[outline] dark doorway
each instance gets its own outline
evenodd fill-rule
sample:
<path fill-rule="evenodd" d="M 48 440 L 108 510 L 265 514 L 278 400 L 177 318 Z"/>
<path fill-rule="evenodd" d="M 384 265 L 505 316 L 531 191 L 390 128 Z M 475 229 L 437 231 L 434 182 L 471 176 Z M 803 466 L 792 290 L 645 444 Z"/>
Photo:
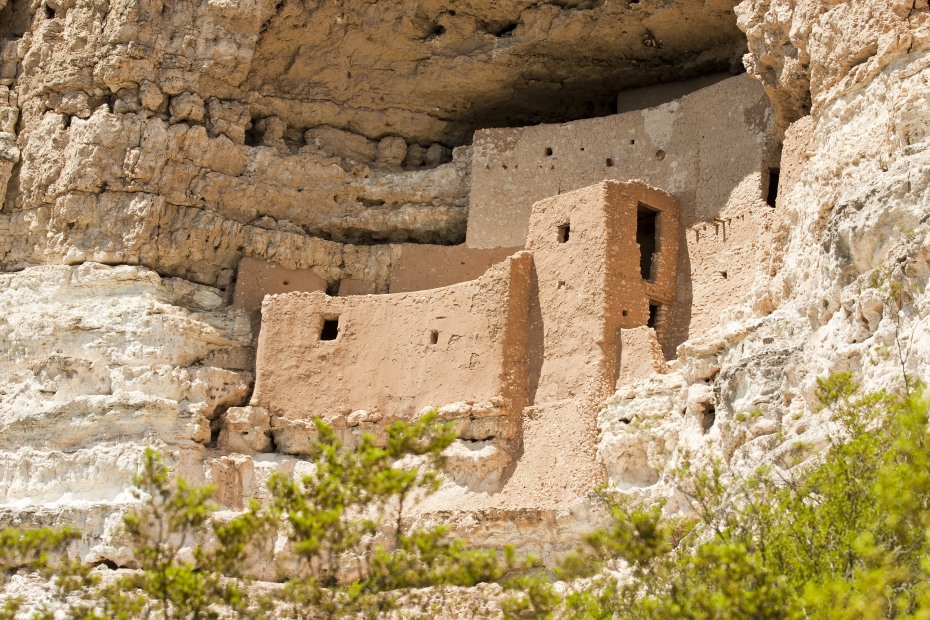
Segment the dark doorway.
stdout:
<path fill-rule="evenodd" d="M 647 323 L 648 327 L 655 329 L 657 324 L 660 306 L 658 304 L 650 303 L 649 306 L 649 315 Z"/>
<path fill-rule="evenodd" d="M 766 203 L 770 206 L 775 208 L 778 193 L 779 177 L 779 169 L 769 169 L 769 178 Z"/>
<path fill-rule="evenodd" d="M 650 281 L 654 279 L 653 267 L 654 257 L 657 247 L 657 212 L 647 206 L 640 203 L 637 212 L 637 221 L 636 240 L 640 248 L 640 256 L 641 278 Z"/>

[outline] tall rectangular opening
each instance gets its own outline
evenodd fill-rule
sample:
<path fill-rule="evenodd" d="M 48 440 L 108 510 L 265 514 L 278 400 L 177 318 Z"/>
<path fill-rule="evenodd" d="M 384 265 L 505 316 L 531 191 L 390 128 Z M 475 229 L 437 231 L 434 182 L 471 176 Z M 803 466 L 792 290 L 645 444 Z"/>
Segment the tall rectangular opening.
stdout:
<path fill-rule="evenodd" d="M 658 212 L 644 204 L 640 203 L 637 209 L 637 219 L 636 240 L 640 248 L 640 259 L 641 277 L 645 280 L 654 281 L 654 256 L 657 249 L 657 222 Z"/>
<path fill-rule="evenodd" d="M 649 316 L 647 322 L 647 326 L 651 328 L 656 329 L 657 324 L 659 315 L 660 306 L 656 303 L 650 302 L 649 307 Z"/>
<path fill-rule="evenodd" d="M 780 173 L 779 168 L 773 168 L 769 170 L 769 176 L 767 194 L 766 202 L 771 207 L 775 207 L 777 199 Z"/>

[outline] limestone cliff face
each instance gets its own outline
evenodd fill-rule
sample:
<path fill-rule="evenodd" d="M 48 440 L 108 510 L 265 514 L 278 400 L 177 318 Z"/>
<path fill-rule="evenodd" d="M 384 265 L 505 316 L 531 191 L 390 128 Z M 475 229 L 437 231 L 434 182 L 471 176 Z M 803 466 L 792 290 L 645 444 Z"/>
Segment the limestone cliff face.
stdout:
<path fill-rule="evenodd" d="M 764 462 L 778 469 L 793 467 L 826 445 L 830 428 L 825 416 L 816 413 L 815 378 L 848 369 L 870 389 L 904 387 L 904 377 L 927 379 L 930 354 L 926 319 L 928 310 L 930 183 L 930 113 L 926 104 L 930 74 L 930 13 L 925 2 L 792 2 L 746 0 L 735 9 L 750 41 L 746 66 L 764 82 L 786 127 L 774 243 L 768 278 L 758 282 L 742 305 L 721 309 L 721 324 L 709 334 L 681 345 L 671 373 L 619 389 L 598 419 L 602 433 L 599 452 L 615 485 L 674 498 L 672 506 L 686 507 L 688 498 L 669 486 L 667 475 L 688 451 L 702 459 L 721 457 L 734 475 L 747 472 Z M 900 300 L 889 294 L 889 281 L 902 285 L 904 293 Z"/>
<path fill-rule="evenodd" d="M 299 458 L 275 454 L 252 460 L 216 446 L 225 429 L 249 424 L 254 336 L 247 313 L 229 308 L 229 289 L 242 256 L 271 260 L 288 269 L 310 268 L 329 284 L 356 278 L 385 293 L 400 242 L 458 244 L 465 236 L 471 177 L 470 133 L 479 128 L 567 121 L 615 112 L 617 91 L 725 70 L 742 62 L 765 88 L 777 111 L 776 133 L 784 142 L 772 248 L 761 277 L 719 312 L 720 325 L 680 346 L 666 373 L 620 387 L 598 414 L 598 457 L 611 484 L 628 492 L 673 498 L 670 507 L 687 511 L 687 501 L 668 477 L 687 450 L 701 459 L 720 456 L 736 476 L 764 462 L 789 469 L 826 444 L 830 426 L 815 412 L 814 378 L 836 370 L 853 370 L 870 388 L 900 384 L 904 375 L 927 378 L 930 355 L 926 285 L 930 271 L 930 11 L 924 0 L 734 0 L 547 2 L 299 2 L 0 0 L 0 308 L 0 502 L 4 521 L 76 524 L 87 532 L 85 557 L 125 560 L 107 538 L 144 444 L 166 449 L 188 478 L 219 482 L 223 501 L 233 507 L 274 469 L 300 470 Z M 556 514 L 541 507 L 518 532 L 492 523 L 498 538 L 547 552 L 595 521 L 584 506 Z M 888 280 L 903 283 L 905 297 L 889 299 Z"/>

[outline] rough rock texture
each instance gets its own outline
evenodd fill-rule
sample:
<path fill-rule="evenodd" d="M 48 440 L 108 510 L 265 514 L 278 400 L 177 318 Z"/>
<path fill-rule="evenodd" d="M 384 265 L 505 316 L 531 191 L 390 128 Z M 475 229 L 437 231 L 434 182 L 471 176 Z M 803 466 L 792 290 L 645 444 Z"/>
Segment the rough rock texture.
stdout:
<path fill-rule="evenodd" d="M 847 0 L 843 1 L 815 0 L 745 0 L 736 7 L 739 28 L 747 34 L 750 51 L 744 60 L 747 69 L 761 81 L 779 112 L 782 129 L 811 110 L 819 117 L 830 104 L 849 93 L 866 86 L 885 69 L 916 51 L 926 49 L 930 35 L 926 0 Z"/>
<path fill-rule="evenodd" d="M 825 413 L 816 413 L 815 378 L 847 369 L 868 388 L 903 388 L 905 375 L 926 380 L 930 366 L 926 287 L 930 272 L 930 167 L 930 109 L 924 103 L 930 92 L 930 43 L 927 39 L 930 13 L 925 2 L 761 2 L 747 0 L 736 9 L 751 41 L 747 65 L 762 78 L 789 125 L 785 138 L 770 279 L 754 286 L 743 303 L 721 310 L 721 324 L 709 333 L 680 346 L 670 373 L 620 388 L 600 414 L 600 455 L 615 487 L 674 498 L 669 509 L 687 509 L 687 498 L 670 485 L 669 475 L 688 450 L 700 460 L 721 456 L 733 475 L 745 474 L 764 462 L 778 469 L 794 467 L 826 445 L 830 427 Z M 905 293 L 899 302 L 890 293 L 889 282 L 899 283 Z M 812 95 L 811 114 L 800 119 L 808 90 Z M 783 51 L 806 40 L 798 59 Z"/>
<path fill-rule="evenodd" d="M 36 267 L 17 273 L 0 275 L 0 299 L 6 311 L 0 322 L 3 355 L 0 359 L 0 416 L 4 421 L 0 436 L 0 496 L 6 506 L 82 502 L 117 502 L 125 495 L 127 475 L 134 471 L 142 445 L 153 441 L 163 441 L 195 453 L 211 441 L 211 425 L 229 406 L 244 403 L 250 392 L 251 374 L 210 363 L 210 357 L 231 356 L 251 343 L 248 321 L 242 314 L 225 312 L 217 290 L 178 279 L 163 279 L 140 267 L 110 267 L 89 263 L 78 267 L 58 266 Z"/>
<path fill-rule="evenodd" d="M 927 283 L 930 275 L 930 11 L 926 0 L 743 0 L 666 0 L 402 2 L 224 1 L 0 0 L 0 276 L 0 499 L 4 523 L 74 523 L 86 531 L 84 557 L 125 563 L 125 551 L 110 539 L 143 445 L 162 446 L 191 480 L 216 482 L 220 501 L 235 509 L 275 471 L 305 472 L 306 460 L 265 451 L 275 430 L 266 411 L 245 406 L 251 394 L 250 349 L 255 343 L 246 311 L 226 307 L 241 257 L 272 260 L 287 270 L 311 269 L 329 288 L 388 293 L 399 242 L 458 243 L 465 234 L 471 177 L 469 137 L 478 128 L 562 121 L 610 113 L 622 89 L 724 70 L 746 49 L 735 23 L 748 39 L 747 70 L 762 83 L 778 112 L 775 134 L 784 137 L 780 184 L 765 275 L 719 303 L 719 325 L 680 345 L 666 372 L 622 385 L 596 413 L 600 462 L 615 489 L 669 499 L 668 510 L 688 510 L 688 501 L 668 475 L 688 450 L 700 461 L 719 456 L 737 476 L 766 461 L 777 469 L 794 467 L 826 444 L 830 424 L 814 408 L 815 377 L 849 369 L 870 388 L 901 385 L 904 373 L 927 379 L 930 360 Z M 472 512 L 442 512 L 461 499 L 460 485 L 450 482 L 427 508 L 485 543 L 510 542 L 548 556 L 598 522 L 595 508 L 588 504 L 504 512 L 488 493 Z M 575 422 L 553 407 L 524 421 L 542 436 L 578 432 Z M 496 461 L 489 445 L 457 446 L 450 457 L 465 472 Z M 904 298 L 889 297 L 888 281 L 901 284 Z M 544 474 L 558 479 L 560 463 L 552 461 Z M 376 424 L 363 410 L 352 423 Z"/>
<path fill-rule="evenodd" d="M 72 263 L 83 261 L 142 264 L 163 273 L 225 288 L 240 255 L 273 259 L 289 267 L 316 266 L 325 278 L 370 276 L 378 257 L 345 255 L 338 247 L 320 245 L 318 238 L 367 243 L 406 241 L 454 243 L 464 239 L 468 181 L 467 157 L 454 157 L 450 148 L 464 143 L 473 129 L 496 124 L 518 124 L 609 112 L 620 88 L 728 68 L 742 50 L 730 0 L 668 2 L 534 2 L 519 0 L 497 3 L 391 2 L 201 1 L 181 4 L 153 0 L 109 3 L 87 0 L 44 3 L 16 0 L 0 9 L 0 142 L 0 225 L 15 242 L 0 245 L 0 266 L 8 269 L 49 262 Z"/>

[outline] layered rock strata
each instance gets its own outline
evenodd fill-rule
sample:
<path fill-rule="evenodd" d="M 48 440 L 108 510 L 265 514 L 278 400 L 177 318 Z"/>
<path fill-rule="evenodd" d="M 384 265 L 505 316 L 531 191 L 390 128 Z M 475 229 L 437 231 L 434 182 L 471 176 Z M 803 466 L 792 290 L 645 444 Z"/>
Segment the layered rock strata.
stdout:
<path fill-rule="evenodd" d="M 780 168 L 773 211 L 760 220 L 741 212 L 733 221 L 745 241 L 739 281 L 723 296 L 702 296 L 703 325 L 665 346 L 668 372 L 657 374 L 621 358 L 619 390 L 584 413 L 608 484 L 629 494 L 667 498 L 667 510 L 688 511 L 690 499 L 671 474 L 687 453 L 699 463 L 722 458 L 729 475 L 744 475 L 763 463 L 789 470 L 817 453 L 830 438 L 831 426 L 814 402 L 815 377 L 849 369 L 870 388 L 894 387 L 929 374 L 930 338 L 926 329 L 930 198 L 930 11 L 925 0 L 743 0 L 706 1 L 437 3 L 197 2 L 188 3 L 0 0 L 0 269 L 0 295 L 7 313 L 0 323 L 0 462 L 4 521 L 21 525 L 75 523 L 85 531 L 84 558 L 126 563 L 125 551 L 110 539 L 143 445 L 158 445 L 196 482 L 215 481 L 221 502 L 234 509 L 274 471 L 300 472 L 310 465 L 298 456 L 272 453 L 270 418 L 249 407 L 254 327 L 247 307 L 227 307 L 241 257 L 269 260 L 285 270 L 310 270 L 331 291 L 390 293 L 407 241 L 453 245 L 465 239 L 474 173 L 470 134 L 481 128 L 567 121 L 629 109 L 615 96 L 626 88 L 720 71 L 745 51 L 735 22 L 749 41 L 744 64 L 775 106 L 772 136 L 783 141 L 781 164 L 769 146 L 726 194 L 763 211 L 768 173 Z M 598 522 L 593 504 L 582 502 L 499 512 L 488 494 L 481 512 L 458 511 L 462 488 L 450 482 L 427 508 L 486 542 L 509 542 L 550 555 Z M 713 210 L 689 222 L 682 248 L 706 232 L 725 242 L 730 231 Z M 580 426 L 564 416 L 524 419 L 524 430 L 570 434 Z M 708 251 L 706 281 L 730 278 Z M 645 170 L 659 174 L 667 150 L 659 145 Z M 714 178 L 701 173 L 684 190 L 714 189 Z M 611 153 L 597 153 L 601 177 Z M 556 462 L 541 476 L 558 476 Z"/>

